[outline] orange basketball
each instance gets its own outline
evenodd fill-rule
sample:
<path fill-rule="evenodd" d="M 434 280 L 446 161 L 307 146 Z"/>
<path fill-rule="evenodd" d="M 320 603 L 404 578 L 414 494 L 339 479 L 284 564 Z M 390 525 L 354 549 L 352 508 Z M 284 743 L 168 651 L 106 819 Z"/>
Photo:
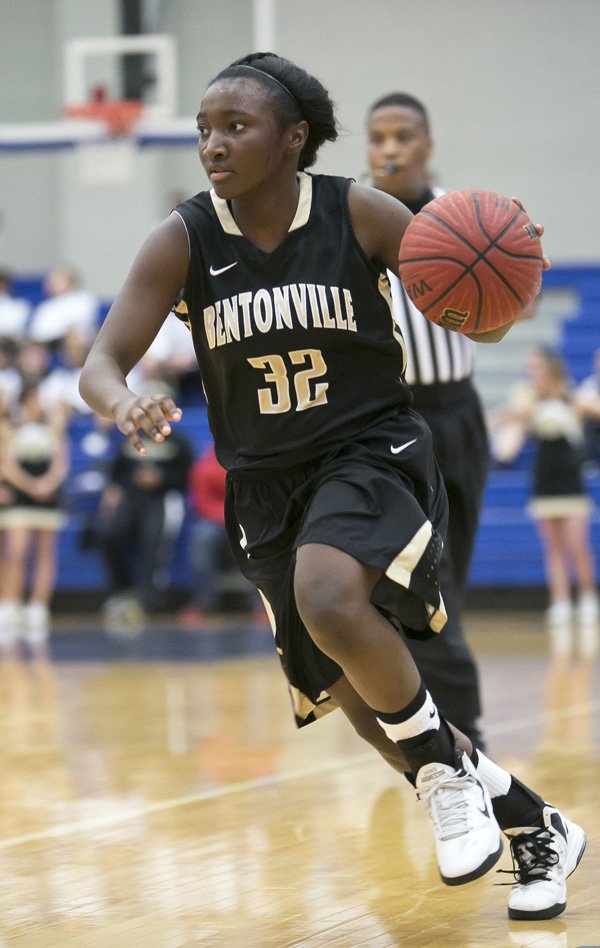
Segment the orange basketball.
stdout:
<path fill-rule="evenodd" d="M 489 191 L 464 189 L 446 194 L 427 204 L 411 221 L 402 240 L 399 256 L 399 275 L 405 290 L 416 307 L 431 321 L 452 330 L 467 333 L 493 330 L 515 319 L 540 291 L 543 263 L 541 242 L 529 217 L 510 199 Z"/>

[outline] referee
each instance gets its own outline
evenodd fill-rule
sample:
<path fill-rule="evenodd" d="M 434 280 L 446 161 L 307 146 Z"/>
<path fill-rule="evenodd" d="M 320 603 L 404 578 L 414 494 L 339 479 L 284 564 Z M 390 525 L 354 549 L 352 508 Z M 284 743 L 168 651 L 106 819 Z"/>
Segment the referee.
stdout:
<path fill-rule="evenodd" d="M 442 634 L 427 642 L 407 641 L 412 653 L 434 699 L 448 717 L 481 748 L 483 743 L 477 726 L 481 708 L 477 670 L 472 653 L 464 638 L 461 621 L 462 600 L 468 576 L 489 462 L 487 433 L 480 401 L 472 382 L 474 344 L 464 335 L 446 330 L 429 322 L 408 299 L 397 277 L 390 273 L 395 317 L 401 328 L 407 350 L 406 379 L 412 389 L 415 409 L 425 418 L 433 434 L 434 451 L 447 489 L 450 516 L 439 578 L 449 618 Z M 401 200 L 415 215 L 426 204 L 445 192 L 431 186 L 428 164 L 432 149 L 428 116 L 423 104 L 408 94 L 392 93 L 376 101 L 370 108 L 367 119 L 369 172 L 374 186 Z"/>

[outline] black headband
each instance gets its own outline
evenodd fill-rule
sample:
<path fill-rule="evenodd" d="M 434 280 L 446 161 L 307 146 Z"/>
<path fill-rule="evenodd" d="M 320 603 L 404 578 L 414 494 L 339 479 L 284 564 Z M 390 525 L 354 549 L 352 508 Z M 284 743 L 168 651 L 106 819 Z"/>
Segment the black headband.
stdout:
<path fill-rule="evenodd" d="M 281 88 L 292 102 L 299 113 L 304 119 L 303 111 L 298 101 L 288 87 L 273 75 L 267 72 L 247 64 L 239 64 L 237 68 L 241 68 L 246 69 L 267 78 Z"/>

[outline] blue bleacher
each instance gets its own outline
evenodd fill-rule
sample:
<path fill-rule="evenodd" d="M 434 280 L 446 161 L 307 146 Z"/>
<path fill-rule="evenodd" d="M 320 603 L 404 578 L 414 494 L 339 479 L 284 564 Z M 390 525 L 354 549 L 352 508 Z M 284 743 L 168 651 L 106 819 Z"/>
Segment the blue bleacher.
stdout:
<path fill-rule="evenodd" d="M 525 510 L 530 491 L 532 445 L 527 443 L 520 455 L 509 468 L 492 470 L 488 480 L 474 554 L 470 582 L 471 587 L 542 587 L 546 586 L 540 542 L 535 525 Z M 558 348 L 573 379 L 577 382 L 593 372 L 593 353 L 600 345 L 600 266 L 555 266 L 544 275 L 544 289 L 575 290 L 578 298 L 577 316 L 564 322 Z M 586 485 L 597 507 L 592 518 L 592 542 L 596 555 L 600 579 L 600 472 L 589 471 Z"/>
<path fill-rule="evenodd" d="M 33 307 L 45 298 L 43 286 L 45 274 L 20 275 L 16 275 L 11 278 L 11 295 L 28 300 Z"/>
<path fill-rule="evenodd" d="M 107 577 L 102 557 L 99 550 L 86 548 L 83 541 L 86 526 L 97 511 L 99 492 L 93 489 L 93 483 L 88 490 L 80 476 L 90 470 L 90 456 L 83 451 L 82 442 L 94 429 L 92 416 L 78 416 L 73 419 L 70 428 L 71 469 L 65 492 L 68 520 L 60 535 L 57 582 L 57 591 L 77 592 L 106 589 Z M 177 430 L 190 440 L 195 456 L 203 452 L 211 440 L 206 409 L 186 406 Z M 186 554 L 186 543 L 192 517 L 187 517 L 177 545 L 172 569 L 172 589 L 188 589 L 189 578 Z M 108 453 L 109 458 L 113 455 L 121 435 L 116 429 L 112 429 L 112 448 Z"/>
<path fill-rule="evenodd" d="M 576 290 L 578 298 L 578 311 L 576 317 L 568 320 L 563 324 L 559 347 L 561 354 L 566 361 L 573 379 L 578 382 L 592 371 L 592 357 L 594 350 L 600 347 L 600 267 L 588 265 L 556 267 L 544 274 L 544 288 Z"/>
<path fill-rule="evenodd" d="M 542 587 L 546 586 L 540 542 L 534 521 L 527 515 L 526 505 L 530 495 L 531 471 L 527 467 L 507 470 L 492 470 L 488 479 L 476 542 L 469 586 L 486 588 L 501 587 Z M 592 519 L 592 541 L 596 554 L 600 578 L 600 471 L 589 470 L 586 480 L 586 486 L 596 506 Z"/>

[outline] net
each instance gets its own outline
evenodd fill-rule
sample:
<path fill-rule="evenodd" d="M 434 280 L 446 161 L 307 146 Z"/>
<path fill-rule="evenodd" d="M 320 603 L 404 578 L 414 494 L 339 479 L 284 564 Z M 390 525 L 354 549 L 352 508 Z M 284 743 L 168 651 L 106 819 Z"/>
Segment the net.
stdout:
<path fill-rule="evenodd" d="M 63 111 L 66 117 L 76 119 L 96 120 L 104 122 L 110 134 L 115 137 L 129 134 L 142 116 L 143 108 L 143 102 L 138 100 L 119 100 L 117 101 L 98 101 L 66 106 Z"/>

